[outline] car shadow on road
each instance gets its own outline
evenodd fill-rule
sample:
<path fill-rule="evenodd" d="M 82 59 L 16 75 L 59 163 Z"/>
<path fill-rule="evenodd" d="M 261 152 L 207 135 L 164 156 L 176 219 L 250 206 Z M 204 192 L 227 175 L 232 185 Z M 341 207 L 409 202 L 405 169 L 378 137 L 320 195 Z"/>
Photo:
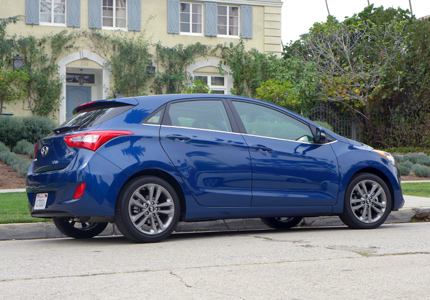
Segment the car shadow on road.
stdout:
<path fill-rule="evenodd" d="M 322 233 L 328 231 L 351 231 L 351 235 L 357 229 L 351 229 L 345 226 L 325 226 L 323 227 L 297 227 L 286 230 L 264 229 L 240 230 L 225 230 L 213 231 L 191 232 L 175 232 L 165 240 L 158 243 L 167 245 L 172 242 L 194 240 L 198 239 L 200 240 L 212 238 L 229 236 L 233 237 L 238 236 L 252 236 L 256 234 L 263 238 L 270 235 L 273 236 L 273 234 L 280 235 L 288 235 L 288 233 L 293 233 L 302 232 L 304 235 L 307 232 L 320 232 Z M 55 239 L 41 239 L 40 242 L 47 243 L 67 245 L 68 244 L 76 246 L 80 244 L 84 246 L 93 245 L 111 245 L 113 244 L 118 245 L 123 244 L 134 245 L 139 245 L 139 243 L 135 243 L 127 239 L 121 235 L 110 235 L 108 236 L 99 236 L 94 238 L 88 239 L 59 238 Z M 385 224 L 377 229 L 372 230 L 384 230 L 384 228 L 389 228 L 396 225 L 394 224 Z"/>

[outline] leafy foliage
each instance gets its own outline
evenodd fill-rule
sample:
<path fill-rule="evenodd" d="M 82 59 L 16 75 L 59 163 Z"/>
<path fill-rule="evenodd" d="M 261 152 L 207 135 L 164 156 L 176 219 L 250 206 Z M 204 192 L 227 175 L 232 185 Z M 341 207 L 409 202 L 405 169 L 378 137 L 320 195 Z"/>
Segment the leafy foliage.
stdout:
<path fill-rule="evenodd" d="M 157 95 L 165 93 L 167 94 L 180 93 L 184 88 L 187 78 L 186 67 L 193 63 L 196 57 L 208 55 L 209 47 L 200 43 L 193 44 L 185 46 L 181 44 L 171 47 L 164 47 L 159 43 L 155 45 L 157 55 L 156 58 L 157 63 L 163 67 L 163 71 L 158 70 L 155 77 L 152 87 Z"/>
<path fill-rule="evenodd" d="M 51 119 L 43 117 L 38 116 L 24 117 L 18 117 L 0 116 L 0 141 L 7 145 L 11 149 L 21 140 L 26 140 L 31 143 L 36 143 L 40 139 L 47 135 L 56 127 L 56 123 Z"/>
<path fill-rule="evenodd" d="M 201 79 L 200 79 L 192 81 L 192 83 L 185 87 L 184 88 L 182 91 L 182 93 L 201 94 L 206 94 L 210 92 L 209 88 L 205 80 L 203 78 Z"/>

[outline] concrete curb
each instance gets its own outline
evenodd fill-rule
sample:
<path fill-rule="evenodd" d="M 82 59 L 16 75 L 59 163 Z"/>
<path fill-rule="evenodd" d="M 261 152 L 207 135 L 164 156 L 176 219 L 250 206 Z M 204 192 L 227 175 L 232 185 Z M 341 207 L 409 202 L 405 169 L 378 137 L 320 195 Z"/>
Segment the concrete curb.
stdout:
<path fill-rule="evenodd" d="M 14 240 L 33 239 L 56 238 L 66 237 L 60 233 L 52 222 L 42 222 L 40 223 L 10 224 L 0 225 L 0 240 Z M 202 222 L 185 222 L 179 223 L 176 232 L 193 232 L 216 231 L 231 231 L 254 230 L 265 230 L 269 229 L 266 225 L 262 223 L 260 219 L 233 219 L 231 220 L 222 220 Z M 413 221 L 415 218 L 419 220 L 430 220 L 430 208 L 408 208 L 396 212 L 392 212 L 385 223 L 405 223 Z M 327 217 L 315 217 L 305 218 L 299 226 L 304 227 L 320 227 L 345 226 L 337 216 L 331 216 Z M 114 224 L 110 224 L 102 234 L 102 236 L 122 235 Z"/>

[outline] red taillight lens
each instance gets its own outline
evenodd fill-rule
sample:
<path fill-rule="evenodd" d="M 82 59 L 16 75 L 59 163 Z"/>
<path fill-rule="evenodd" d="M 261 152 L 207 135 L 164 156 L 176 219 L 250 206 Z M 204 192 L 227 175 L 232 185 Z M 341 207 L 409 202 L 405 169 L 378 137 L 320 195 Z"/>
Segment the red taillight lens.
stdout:
<path fill-rule="evenodd" d="M 85 190 L 86 184 L 87 183 L 81 183 L 77 188 L 74 194 L 73 200 L 77 199 L 81 198 Z"/>
<path fill-rule="evenodd" d="M 69 147 L 89 149 L 90 150 L 95 151 L 101 146 L 108 141 L 116 137 L 126 135 L 133 135 L 133 133 L 128 131 L 105 130 L 107 131 L 95 131 L 78 134 L 69 135 L 64 137 L 65 142 Z"/>
<path fill-rule="evenodd" d="M 36 157 L 38 149 L 38 143 L 36 143 L 34 150 L 34 157 Z"/>

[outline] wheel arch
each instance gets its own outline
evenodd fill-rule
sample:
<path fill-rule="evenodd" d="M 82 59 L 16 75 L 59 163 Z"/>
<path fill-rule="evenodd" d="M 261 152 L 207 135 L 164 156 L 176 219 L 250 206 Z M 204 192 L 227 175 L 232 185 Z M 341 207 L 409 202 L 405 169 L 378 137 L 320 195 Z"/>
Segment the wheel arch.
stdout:
<path fill-rule="evenodd" d="M 121 192 L 126 184 L 138 177 L 150 176 L 154 176 L 162 179 L 169 183 L 175 191 L 179 199 L 180 205 L 180 210 L 181 208 L 179 220 L 183 220 L 186 210 L 186 205 L 185 196 L 182 188 L 176 179 L 171 175 L 163 171 L 155 169 L 148 169 L 136 173 L 127 179 L 123 184 L 117 197 L 121 194 Z M 119 202 L 117 198 L 116 204 L 117 206 Z"/>

